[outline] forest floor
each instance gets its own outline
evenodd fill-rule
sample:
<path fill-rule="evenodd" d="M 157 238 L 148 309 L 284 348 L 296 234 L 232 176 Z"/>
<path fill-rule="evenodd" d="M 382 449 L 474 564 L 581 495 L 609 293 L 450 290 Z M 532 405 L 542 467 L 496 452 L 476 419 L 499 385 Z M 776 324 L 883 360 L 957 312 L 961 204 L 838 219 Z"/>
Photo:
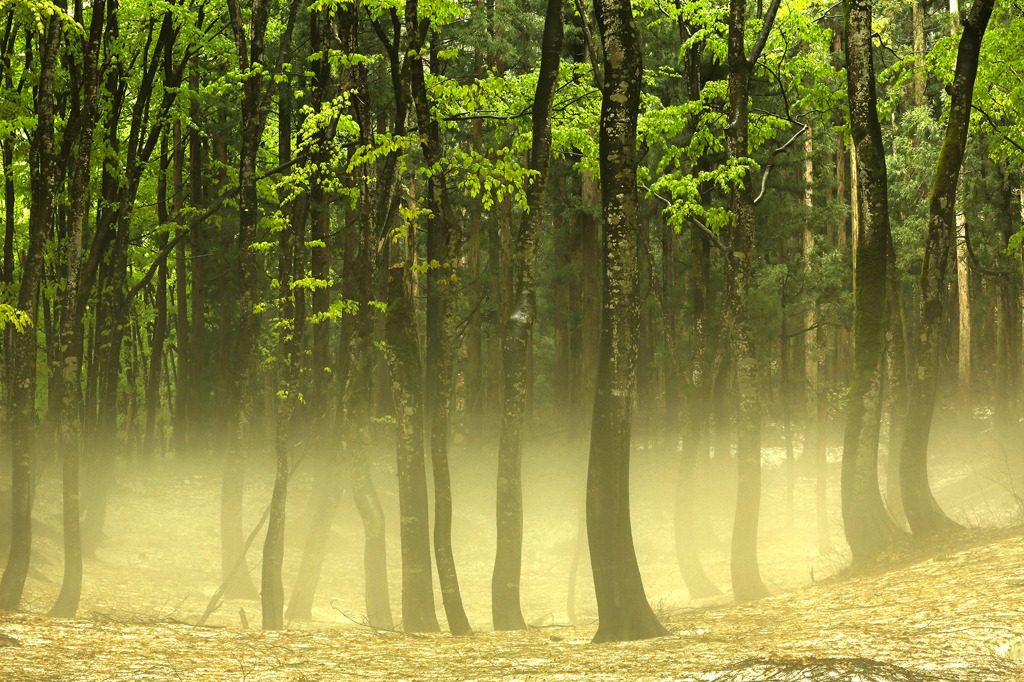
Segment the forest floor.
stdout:
<path fill-rule="evenodd" d="M 673 546 L 674 457 L 654 449 L 635 447 L 631 479 L 635 544 L 648 597 L 672 635 L 644 642 L 591 646 L 597 620 L 588 558 L 583 554 L 570 610 L 567 585 L 576 548 L 585 454 L 534 442 L 524 449 L 524 540 L 522 604 L 530 629 L 519 633 L 490 633 L 489 593 L 494 546 L 494 457 L 456 450 L 451 461 L 455 502 L 454 549 L 467 613 L 478 634 L 468 638 L 376 632 L 363 626 L 362 527 L 348 492 L 336 517 L 310 623 L 290 622 L 283 632 L 254 632 L 260 621 L 259 601 L 228 600 L 202 628 L 194 626 L 219 584 L 219 459 L 163 460 L 120 464 L 108 511 L 107 540 L 86 564 L 82 603 L 77 620 L 42 617 L 60 588 L 59 482 L 56 467 L 43 468 L 37 489 L 33 562 L 21 613 L 0 613 L 0 680 L 515 680 L 951 680 L 1024 680 L 1024 544 L 1019 527 L 1021 511 L 1003 450 L 979 436 L 944 439 L 932 466 L 937 498 L 954 518 L 973 528 L 939 546 L 910 546 L 855 574 L 848 571 L 838 505 L 839 451 L 829 452 L 829 545 L 819 546 L 815 521 L 813 471 L 796 459 L 793 506 L 788 503 L 784 448 L 766 446 L 759 558 L 761 573 L 773 596 L 736 606 L 728 593 L 732 471 L 707 471 L 696 502 L 701 553 L 709 578 L 726 593 L 697 602 L 690 599 L 680 579 Z M 284 584 L 289 592 L 301 558 L 315 471 L 303 463 L 290 486 Z M 384 449 L 377 460 L 375 477 L 388 522 L 389 578 L 393 613 L 400 615 L 400 573 L 393 454 Z M 270 497 L 273 464 L 266 453 L 251 456 L 246 489 L 245 528 L 255 527 Z M 261 537 L 249 553 L 250 571 L 258 585 Z"/>
<path fill-rule="evenodd" d="M 742 605 L 665 610 L 661 615 L 672 635 L 648 641 L 605 645 L 589 644 L 595 627 L 551 625 L 516 633 L 483 632 L 463 639 L 442 635 L 414 636 L 356 628 L 302 629 L 270 633 L 219 627 L 200 628 L 173 622 L 125 623 L 94 614 L 92 618 L 54 619 L 28 614 L 0 613 L 0 663 L 4 680 L 224 680 L 745 680 L 925 680 L 1000 681 L 1024 678 L 1024 575 L 1024 545 L 1019 536 L 997 538 L 975 535 L 949 544 L 925 560 L 919 555 L 891 559 L 909 565 L 882 573 L 849 577 Z"/>

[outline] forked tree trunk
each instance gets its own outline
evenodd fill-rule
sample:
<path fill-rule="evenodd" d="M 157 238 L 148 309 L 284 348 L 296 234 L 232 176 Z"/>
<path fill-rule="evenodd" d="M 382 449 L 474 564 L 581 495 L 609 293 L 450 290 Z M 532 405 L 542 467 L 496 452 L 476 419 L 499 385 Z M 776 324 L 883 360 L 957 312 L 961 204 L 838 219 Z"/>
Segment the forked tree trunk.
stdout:
<path fill-rule="evenodd" d="M 595 11 L 604 50 L 604 86 L 599 137 L 603 224 L 603 306 L 587 485 L 587 532 L 600 622 L 593 642 L 634 640 L 667 634 L 648 603 L 634 549 L 630 517 L 629 472 L 632 407 L 636 387 L 637 339 L 639 324 L 639 209 L 636 185 L 636 129 L 642 81 L 641 52 L 630 0 L 595 0 Z"/>
<path fill-rule="evenodd" d="M 995 0 L 974 0 L 964 23 L 951 90 L 949 115 L 945 135 L 936 168 L 929 208 L 929 225 L 920 279 L 921 295 L 920 347 L 918 352 L 900 464 L 904 508 L 912 531 L 917 536 L 948 529 L 954 525 L 937 504 L 932 494 L 928 478 L 927 457 L 929 437 L 937 390 L 940 330 L 942 315 L 942 295 L 945 289 L 945 273 L 954 233 L 957 188 L 965 150 L 981 44 Z"/>
<path fill-rule="evenodd" d="M 425 403 L 430 427 L 430 451 L 434 485 L 434 551 L 444 606 L 451 634 L 458 636 L 472 633 L 463 605 L 451 544 L 452 498 L 448 458 L 448 445 L 455 337 L 458 324 L 457 293 L 454 287 L 462 241 L 460 227 L 456 225 L 452 215 L 445 172 L 442 168 L 443 152 L 440 129 L 433 116 L 426 83 L 424 62 L 420 54 L 425 47 L 425 27 L 418 19 L 418 0 L 406 0 L 406 23 L 410 55 L 411 92 L 424 156 L 427 166 L 438 170 L 428 178 L 428 201 L 429 209 L 427 254 L 430 261 L 438 261 L 440 267 L 428 270 L 426 359 L 427 366 Z"/>

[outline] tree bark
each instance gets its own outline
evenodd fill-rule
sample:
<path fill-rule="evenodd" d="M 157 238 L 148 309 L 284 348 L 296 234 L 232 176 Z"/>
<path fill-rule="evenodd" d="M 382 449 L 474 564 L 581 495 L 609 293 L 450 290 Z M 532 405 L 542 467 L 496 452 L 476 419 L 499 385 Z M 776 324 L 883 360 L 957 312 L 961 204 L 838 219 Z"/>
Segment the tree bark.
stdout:
<path fill-rule="evenodd" d="M 426 85 L 424 61 L 421 54 L 425 47 L 426 23 L 421 23 L 418 14 L 418 0 L 408 0 L 406 4 L 406 23 L 410 54 L 411 90 L 426 165 L 435 170 L 428 180 L 427 257 L 432 264 L 436 260 L 440 266 L 428 271 L 427 292 L 426 387 L 425 402 L 430 430 L 430 451 L 434 485 L 434 551 L 444 606 L 450 630 L 455 636 L 472 634 L 463 606 L 451 544 L 452 498 L 448 458 L 448 444 L 455 336 L 458 323 L 457 297 L 453 283 L 456 278 L 462 239 L 460 228 L 454 224 L 445 173 L 442 167 L 443 151 L 440 128 L 434 119 Z"/>
<path fill-rule="evenodd" d="M 39 70 L 35 90 L 35 111 L 37 122 L 30 141 L 30 169 L 31 195 L 28 250 L 23 265 L 17 308 L 27 315 L 29 323 L 24 330 L 14 336 L 13 350 L 10 423 L 12 456 L 11 481 L 12 508 L 11 523 L 11 543 L 7 564 L 0 582 L 0 609 L 13 611 L 19 608 L 30 561 L 32 537 L 31 519 L 32 499 L 32 464 L 36 424 L 35 401 L 37 354 L 37 315 L 46 239 L 53 213 L 58 179 L 54 126 L 55 112 L 53 90 L 63 26 L 62 20 L 55 13 L 49 17 L 39 53 Z M 66 11 L 66 3 L 57 4 Z"/>
<path fill-rule="evenodd" d="M 752 278 L 755 220 L 750 173 L 732 189 L 731 207 L 734 223 L 730 230 L 726 262 L 725 323 L 730 335 L 730 346 L 739 387 L 737 437 L 738 488 L 732 541 L 731 568 L 734 597 L 741 601 L 759 598 L 767 593 L 761 581 L 757 560 L 757 538 L 761 489 L 761 401 L 758 383 L 758 369 L 749 314 L 749 295 Z M 748 157 L 749 103 L 749 77 L 764 47 L 778 10 L 778 0 L 773 0 L 764 18 L 761 31 L 749 56 L 744 41 L 746 22 L 746 3 L 742 0 L 731 0 L 728 30 L 728 48 L 730 120 L 726 136 L 728 158 L 736 160 Z"/>
<path fill-rule="evenodd" d="M 639 210 L 636 183 L 637 158 L 636 129 L 642 83 L 642 57 L 630 0 L 596 0 L 594 6 L 604 50 L 604 83 L 599 139 L 603 222 L 603 307 L 587 483 L 587 530 L 599 617 L 594 643 L 650 638 L 667 634 L 648 603 L 634 549 L 629 507 L 629 469 L 632 408 L 636 386 L 637 340 L 639 321 Z"/>
<path fill-rule="evenodd" d="M 82 309 L 77 305 L 82 256 L 82 234 L 89 202 L 89 184 L 94 131 L 97 123 L 99 78 L 98 58 L 105 20 L 106 0 L 98 0 L 93 4 L 89 33 L 83 56 L 82 79 L 82 126 L 78 141 L 78 153 L 69 193 L 70 202 L 68 228 L 64 243 L 67 268 L 61 306 L 60 367 L 59 389 L 61 409 L 58 446 L 63 466 L 63 523 L 64 571 L 61 589 L 49 615 L 57 617 L 74 617 L 79 606 L 83 578 L 79 494 L 79 470 L 81 447 L 80 369 L 82 354 Z"/>
<path fill-rule="evenodd" d="M 394 264 L 387 273 L 388 306 L 386 316 L 385 339 L 395 405 L 402 564 L 402 604 L 403 626 L 407 632 L 435 632 L 439 630 L 434 607 L 430 550 L 429 517 L 424 452 L 421 370 L 411 280 L 412 255 L 408 242 L 404 262 Z"/>
<path fill-rule="evenodd" d="M 540 67 L 532 112 L 532 143 L 529 160 L 530 170 L 537 172 L 527 189 L 527 207 L 518 235 L 515 252 L 517 277 L 514 308 L 506 321 L 503 348 L 503 404 L 498 466 L 497 501 L 497 550 L 492 578 L 492 607 L 493 623 L 496 630 L 525 629 L 525 624 L 520 605 L 520 584 L 522 541 L 522 491 L 521 468 L 522 435 L 529 382 L 527 362 L 536 316 L 537 237 L 545 212 L 545 200 L 551 143 L 551 114 L 557 82 L 563 37 L 561 0 L 547 0 Z"/>
<path fill-rule="evenodd" d="M 854 239 L 855 370 L 849 397 L 842 468 L 842 506 L 845 531 L 855 562 L 874 559 L 896 538 L 896 530 L 887 513 L 879 489 L 877 460 L 883 387 L 886 321 L 886 260 L 889 236 L 887 181 L 883 143 L 877 115 L 871 32 L 872 0 L 844 0 L 848 93 L 853 141 L 850 157 L 855 159 L 857 228 Z"/>
<path fill-rule="evenodd" d="M 921 297 L 920 345 L 917 353 L 915 378 L 912 387 L 900 464 L 901 486 L 907 519 L 914 535 L 924 535 L 948 529 L 954 524 L 939 507 L 932 494 L 928 478 L 927 455 L 930 430 L 937 390 L 940 329 L 943 309 L 942 296 L 945 289 L 945 273 L 954 232 L 957 189 L 967 140 L 974 86 L 982 40 L 992 12 L 994 0 L 975 0 L 967 14 L 958 48 L 946 131 L 936 168 L 929 206 L 929 224 L 920 279 Z"/>

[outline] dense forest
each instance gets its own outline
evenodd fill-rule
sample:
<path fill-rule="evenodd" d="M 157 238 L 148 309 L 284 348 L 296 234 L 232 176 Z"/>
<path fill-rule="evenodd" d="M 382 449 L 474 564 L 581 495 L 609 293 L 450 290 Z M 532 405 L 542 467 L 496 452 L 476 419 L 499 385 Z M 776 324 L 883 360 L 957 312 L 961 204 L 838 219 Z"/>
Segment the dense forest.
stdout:
<path fill-rule="evenodd" d="M 597 643 L 666 635 L 661 608 L 647 597 L 634 540 L 654 527 L 635 511 L 641 499 L 667 515 L 652 543 L 671 560 L 682 603 L 730 593 L 744 603 L 779 591 L 764 565 L 777 546 L 763 538 L 769 496 L 781 537 L 800 537 L 812 554 L 855 569 L 1021 518 L 1020 476 L 1024 475 L 1024 259 L 1024 8 L 1018 0 L 841 0 L 542 0 L 7 0 L 0 5 L 0 138 L 4 204 L 0 291 L 3 468 L 0 609 L 75 617 L 99 567 L 119 540 L 111 525 L 129 494 L 143 501 L 201 470 L 218 538 L 185 540 L 173 555 L 183 571 L 213 571 L 202 626 L 227 600 L 258 601 L 264 630 L 318 618 L 344 515 L 354 508 L 362 533 L 342 548 L 363 600 L 345 607 L 379 632 L 523 630 L 540 614 L 523 609 L 531 562 L 554 562 L 569 579 L 568 619 L 576 623 L 577 575 L 592 567 Z M 531 465 L 562 482 L 544 488 L 570 538 L 557 553 L 535 538 Z M 154 515 L 138 533 L 170 537 L 175 522 Z M 212 543 L 220 561 L 190 561 L 193 544 Z M 487 518 L 479 537 L 465 530 L 471 507 Z M 727 572 L 708 570 L 709 554 L 723 555 Z M 183 515 L 191 503 L 183 497 L 169 503 Z M 983 484 L 1001 500 L 973 495 Z"/>

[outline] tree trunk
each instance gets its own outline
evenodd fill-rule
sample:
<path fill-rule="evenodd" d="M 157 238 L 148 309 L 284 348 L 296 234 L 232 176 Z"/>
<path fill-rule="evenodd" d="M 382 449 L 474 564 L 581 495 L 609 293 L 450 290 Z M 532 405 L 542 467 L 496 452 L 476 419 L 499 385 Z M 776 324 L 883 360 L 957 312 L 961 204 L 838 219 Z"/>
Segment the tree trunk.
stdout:
<path fill-rule="evenodd" d="M 174 407 L 174 432 L 175 452 L 180 458 L 187 453 L 190 433 L 189 422 L 189 406 L 190 384 L 192 377 L 192 354 L 190 350 L 190 331 L 188 317 L 188 262 L 185 249 L 185 240 L 181 239 L 175 246 L 175 299 L 176 304 L 175 327 L 175 335 L 178 358 L 177 366 L 178 370 L 176 400 Z M 180 121 L 176 119 L 173 123 L 173 219 L 180 225 L 182 221 L 183 197 L 183 181 L 184 151 L 182 143 Z"/>
<path fill-rule="evenodd" d="M 927 455 L 930 430 L 937 390 L 940 327 L 942 316 L 942 295 L 945 289 L 945 272 L 954 232 L 957 190 L 966 144 L 981 43 L 992 11 L 994 0 L 974 0 L 966 18 L 958 48 L 946 131 L 936 168 L 929 207 L 929 224 L 920 279 L 921 295 L 920 345 L 916 359 L 915 380 L 912 387 L 900 464 L 901 486 L 907 519 L 914 535 L 924 535 L 950 528 L 954 524 L 939 507 L 932 494 L 928 478 Z"/>
<path fill-rule="evenodd" d="M 732 541 L 731 567 L 734 596 L 739 601 L 759 598 L 767 593 L 761 581 L 757 561 L 757 536 L 761 491 L 761 402 L 758 384 L 758 369 L 749 314 L 749 293 L 751 284 L 755 223 L 752 180 L 749 176 L 733 188 L 731 206 L 734 222 L 729 234 L 729 252 L 726 259 L 725 323 L 730 335 L 730 348 L 735 366 L 739 391 L 737 447 L 738 479 L 736 510 Z M 746 5 L 743 0 L 731 0 L 728 41 L 730 116 L 731 122 L 727 132 L 727 148 L 730 159 L 738 160 L 748 156 L 749 103 L 748 98 L 750 73 L 760 56 L 778 10 L 778 0 L 773 0 L 765 17 L 758 40 L 748 57 L 745 46 Z"/>
<path fill-rule="evenodd" d="M 209 410 L 207 386 L 207 373 L 210 367 L 205 361 L 208 355 L 206 344 L 206 278 L 205 273 L 206 255 L 205 224 L 191 224 L 189 237 L 192 257 L 189 261 L 191 280 L 191 324 L 189 334 L 189 369 L 191 373 L 186 385 L 188 389 L 186 412 L 188 420 L 188 446 L 194 451 L 205 452 L 209 443 L 208 433 L 210 428 L 215 422 L 208 418 Z M 189 156 L 190 204 L 195 210 L 203 206 L 203 152 L 199 129 L 194 127 L 188 132 Z M 198 91 L 198 65 L 190 73 L 190 87 Z M 191 105 L 191 115 L 195 121 L 201 117 L 198 100 L 194 99 Z"/>
<path fill-rule="evenodd" d="M 428 500 L 424 459 L 423 415 L 420 360 L 411 279 L 412 255 L 408 242 L 404 262 L 397 263 L 388 270 L 388 302 L 385 331 L 388 361 L 395 403 L 402 565 L 402 603 L 403 627 L 408 632 L 434 632 L 439 630 L 434 607 L 431 563 Z"/>
<path fill-rule="evenodd" d="M 433 541 L 444 607 L 452 635 L 466 635 L 472 632 L 463 606 L 451 544 L 452 500 L 448 459 L 448 444 L 455 336 L 458 323 L 457 294 L 452 282 L 456 279 L 461 242 L 461 229 L 454 224 L 445 171 L 438 170 L 428 178 L 428 215 L 427 256 L 430 262 L 438 262 L 439 267 L 428 269 L 427 295 L 426 384 L 425 403 L 430 431 L 430 449 L 434 483 L 435 521 Z M 420 26 L 417 0 L 408 0 L 406 4 L 406 22 L 411 60 L 411 89 L 424 157 L 428 167 L 440 170 L 444 154 L 439 126 L 434 119 L 426 85 L 424 63 L 420 55 L 425 45 L 425 26 Z M 436 38 L 430 50 L 436 53 Z"/>
<path fill-rule="evenodd" d="M 966 217 L 963 212 L 963 206 L 959 204 L 955 219 L 955 245 L 958 303 L 958 352 L 957 395 L 958 411 L 964 423 L 968 425 L 973 421 L 971 393 L 972 373 L 972 355 L 971 351 L 972 337 L 970 275 L 966 242 Z"/>
<path fill-rule="evenodd" d="M 466 331 L 466 431 L 468 448 L 475 452 L 480 449 L 484 436 L 484 381 L 482 315 L 483 291 L 481 272 L 482 216 L 480 203 L 475 201 L 470 209 L 470 227 L 468 245 L 468 254 L 469 302 L 471 309 Z M 472 144 L 474 153 L 478 154 L 482 153 L 482 122 L 477 120 L 472 123 Z"/>
<path fill-rule="evenodd" d="M 62 31 L 62 20 L 55 14 L 50 16 L 40 49 L 38 78 L 35 88 L 35 112 L 37 121 L 30 145 L 31 196 L 28 251 L 22 266 L 22 282 L 19 290 L 18 309 L 27 315 L 29 323 L 23 331 L 15 334 L 13 346 L 10 425 L 12 454 L 11 483 L 12 506 L 11 527 L 11 543 L 7 564 L 0 582 L 0 609 L 13 611 L 19 608 L 25 581 L 28 573 L 31 552 L 32 464 L 36 421 L 35 400 L 37 353 L 37 332 L 36 325 L 40 284 L 42 279 L 45 243 L 53 213 L 58 180 L 54 134 L 54 80 Z"/>
<path fill-rule="evenodd" d="M 679 364 L 666 352 L 669 361 L 666 365 L 666 407 L 674 446 L 679 448 L 679 469 L 675 499 L 675 544 L 677 563 L 691 598 L 698 599 L 721 593 L 706 575 L 698 554 L 698 544 L 694 535 L 694 512 L 698 475 L 709 459 L 709 401 L 712 381 L 709 358 L 707 307 L 710 275 L 710 242 L 694 222 L 690 227 L 691 268 L 693 272 L 690 297 L 692 318 L 690 323 L 691 345 L 690 377 L 685 417 L 682 410 L 678 385 L 682 378 L 678 376 Z M 676 306 L 671 303 L 675 284 L 673 244 L 674 233 L 666 222 L 663 231 L 663 305 L 666 312 L 666 344 L 675 344 L 678 331 L 674 313 Z M 687 49 L 685 62 L 687 95 L 691 102 L 699 101 L 702 84 L 700 71 L 702 43 Z M 678 25 L 680 41 L 686 42 L 690 29 L 681 18 Z M 703 167 L 703 160 L 691 166 L 690 175 L 697 179 Z M 681 421 L 683 426 L 682 442 L 677 446 Z"/>
<path fill-rule="evenodd" d="M 155 313 L 145 400 L 146 419 L 143 451 L 147 457 L 153 457 L 156 448 L 155 439 L 160 386 L 162 379 L 162 360 L 167 333 L 167 266 L 165 258 L 160 264 L 158 270 L 155 298 Z M 161 151 L 157 190 L 158 221 L 164 225 L 170 220 L 167 204 L 167 168 L 170 162 L 166 132 L 161 139 Z M 158 248 L 162 249 L 167 245 L 168 235 L 165 231 L 157 239 Z"/>
<path fill-rule="evenodd" d="M 70 201 L 68 227 L 64 243 L 67 267 L 61 310 L 61 332 L 59 389 L 61 409 L 58 447 L 63 463 L 63 521 L 64 573 L 60 592 L 48 615 L 57 617 L 74 617 L 79 606 L 83 573 L 79 497 L 79 470 L 81 447 L 80 369 L 82 354 L 82 309 L 77 305 L 82 256 L 82 234 L 89 203 L 89 183 L 94 131 L 97 123 L 99 78 L 97 62 L 105 19 L 105 0 L 99 0 L 93 5 L 88 39 L 83 57 L 82 127 L 78 141 L 78 155 L 69 190 Z"/>
<path fill-rule="evenodd" d="M 497 550 L 492 578 L 492 607 L 493 623 L 496 630 L 525 629 L 525 624 L 520 605 L 520 584 L 522 541 L 522 496 L 521 463 L 522 437 L 529 380 L 527 362 L 536 315 L 537 237 L 545 212 L 545 199 L 551 142 L 551 114 L 557 82 L 563 37 L 561 0 L 547 0 L 540 68 L 532 113 L 532 142 L 529 167 L 537 173 L 527 189 L 527 206 L 519 232 L 515 251 L 517 276 L 514 308 L 506 321 L 503 348 L 503 403 L 498 468 L 497 503 Z"/>
<path fill-rule="evenodd" d="M 876 558 L 896 538 L 896 530 L 885 509 L 879 488 L 877 460 L 883 387 L 886 321 L 886 264 L 889 236 L 887 181 L 883 143 L 877 116 L 871 37 L 872 0 L 844 0 L 848 92 L 853 140 L 850 157 L 855 160 L 857 228 L 854 239 L 854 264 L 855 364 L 853 382 L 850 389 L 842 468 L 842 506 L 845 531 L 855 562 Z"/>
<path fill-rule="evenodd" d="M 642 82 L 641 52 L 630 0 L 595 0 L 595 10 L 604 50 L 604 86 L 599 137 L 603 224 L 603 307 L 587 486 L 587 530 L 599 617 L 594 643 L 650 638 L 666 634 L 647 601 L 634 549 L 629 507 L 629 469 L 632 408 L 636 386 L 637 340 L 639 321 L 639 210 L 636 186 L 636 128 Z"/>
<path fill-rule="evenodd" d="M 902 299 L 896 265 L 894 245 L 890 233 L 886 259 L 886 291 L 888 307 L 888 326 L 886 330 L 886 365 L 888 369 L 889 389 L 889 429 L 886 468 L 886 500 L 890 512 L 901 529 L 906 525 L 899 480 L 899 454 L 906 422 L 908 396 L 908 381 L 907 344 Z"/>
<path fill-rule="evenodd" d="M 225 472 L 222 484 L 221 530 L 222 534 L 222 573 L 227 595 L 249 597 L 256 594 L 243 560 L 237 572 L 233 571 L 243 550 L 242 533 L 242 495 L 244 484 L 244 452 L 253 443 L 253 424 L 257 386 L 255 376 L 255 359 L 257 348 L 257 318 L 254 311 L 256 264 L 251 250 L 259 217 L 256 169 L 256 162 L 264 125 L 260 109 L 262 97 L 262 76 L 260 69 L 264 55 L 264 38 L 267 26 L 267 5 L 265 0 L 252 0 L 248 36 L 238 0 L 226 0 L 237 54 L 239 71 L 247 75 L 242 82 L 241 121 L 241 143 L 239 153 L 238 305 L 240 312 L 238 330 L 235 339 L 235 393 L 236 397 L 234 442 L 225 460 Z"/>
<path fill-rule="evenodd" d="M 914 57 L 914 95 L 913 102 L 914 106 L 924 106 L 926 94 L 927 74 L 925 63 L 925 55 L 924 0 L 912 0 L 912 14 Z"/>

